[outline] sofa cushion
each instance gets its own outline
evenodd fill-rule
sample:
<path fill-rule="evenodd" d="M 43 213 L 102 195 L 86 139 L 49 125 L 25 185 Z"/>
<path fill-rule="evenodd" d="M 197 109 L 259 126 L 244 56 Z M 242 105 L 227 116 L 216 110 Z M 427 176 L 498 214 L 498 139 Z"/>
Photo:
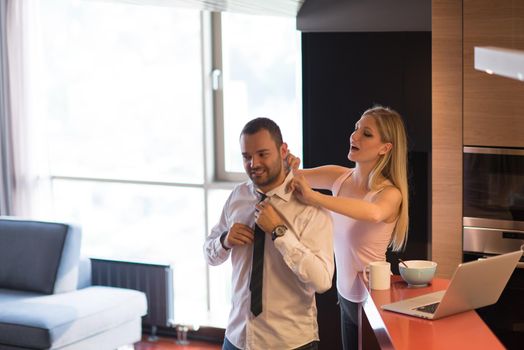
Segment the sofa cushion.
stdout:
<path fill-rule="evenodd" d="M 147 310 L 147 304 L 145 294 L 134 290 L 110 287 L 94 286 L 72 292 L 51 295 L 31 296 L 20 294 L 18 298 L 12 294 L 3 303 L 0 296 L 0 344 L 39 349 L 57 348 L 71 344 L 111 329 L 146 314 Z"/>
<path fill-rule="evenodd" d="M 5 288 L 49 294 L 54 292 L 57 276 L 68 281 L 65 287 L 62 282 L 60 286 L 61 291 L 70 290 L 76 288 L 78 272 L 78 260 L 80 242 L 76 243 L 74 237 L 67 237 L 71 227 L 67 224 L 0 218 L 0 288 Z M 66 250 L 64 246 L 78 245 L 78 252 Z M 64 253 L 64 267 L 60 269 L 61 261 Z"/>

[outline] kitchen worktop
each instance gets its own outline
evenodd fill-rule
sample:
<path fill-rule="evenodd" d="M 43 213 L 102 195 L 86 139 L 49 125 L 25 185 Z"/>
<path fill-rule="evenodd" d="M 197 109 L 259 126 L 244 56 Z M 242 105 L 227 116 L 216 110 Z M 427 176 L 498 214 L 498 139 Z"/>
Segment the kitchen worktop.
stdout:
<path fill-rule="evenodd" d="M 449 283 L 447 279 L 434 278 L 430 286 L 419 288 L 411 288 L 398 275 L 392 277 L 391 289 L 382 291 L 368 290 L 368 298 L 362 303 L 361 324 L 361 334 L 360 349 L 423 349 L 427 350 L 434 349 L 505 349 L 497 338 L 474 310 L 431 321 L 387 311 L 380 309 L 381 305 L 393 302 L 427 293 L 446 289 Z"/>

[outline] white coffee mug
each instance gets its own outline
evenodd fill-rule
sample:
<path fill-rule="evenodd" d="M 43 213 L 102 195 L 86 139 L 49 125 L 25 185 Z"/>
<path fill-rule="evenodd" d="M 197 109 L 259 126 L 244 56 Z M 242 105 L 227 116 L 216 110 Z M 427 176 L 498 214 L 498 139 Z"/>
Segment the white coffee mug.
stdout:
<path fill-rule="evenodd" d="M 366 276 L 369 272 L 368 283 L 369 281 L 369 287 L 374 290 L 388 290 L 390 287 L 390 282 L 391 270 L 390 263 L 386 261 L 376 261 L 370 263 L 366 268 Z"/>

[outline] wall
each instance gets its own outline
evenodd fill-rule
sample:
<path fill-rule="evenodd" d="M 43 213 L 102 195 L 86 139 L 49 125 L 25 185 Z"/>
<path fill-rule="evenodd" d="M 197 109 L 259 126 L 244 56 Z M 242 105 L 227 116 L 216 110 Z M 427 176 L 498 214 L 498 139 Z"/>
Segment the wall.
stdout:
<path fill-rule="evenodd" d="M 461 262 L 462 246 L 462 70 L 462 1 L 454 0 L 433 0 L 432 5 L 432 117 L 432 212 L 431 216 L 432 228 L 432 259 L 438 262 L 437 276 L 450 277 L 457 265 Z"/>

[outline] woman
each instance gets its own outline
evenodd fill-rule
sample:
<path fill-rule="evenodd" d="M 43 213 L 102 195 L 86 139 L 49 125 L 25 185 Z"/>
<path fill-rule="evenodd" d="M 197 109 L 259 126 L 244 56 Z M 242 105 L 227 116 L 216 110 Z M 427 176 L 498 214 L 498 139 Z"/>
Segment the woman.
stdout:
<path fill-rule="evenodd" d="M 342 340 L 344 349 L 356 349 L 358 344 L 358 303 L 362 302 L 364 293 L 361 283 L 356 283 L 359 274 L 371 261 L 384 260 L 388 246 L 397 251 L 403 248 L 407 239 L 408 221 L 407 148 L 406 134 L 401 116 L 393 110 L 383 107 L 374 107 L 364 112 L 351 135 L 348 159 L 356 163 L 354 168 L 330 165 L 310 169 L 298 170 L 299 159 L 290 154 L 287 159 L 295 174 L 291 187 L 300 200 L 306 203 L 326 208 L 332 212 L 334 228 L 334 246 L 337 270 L 337 289 L 341 308 Z M 325 195 L 311 189 L 314 188 L 332 190 L 333 196 Z"/>

